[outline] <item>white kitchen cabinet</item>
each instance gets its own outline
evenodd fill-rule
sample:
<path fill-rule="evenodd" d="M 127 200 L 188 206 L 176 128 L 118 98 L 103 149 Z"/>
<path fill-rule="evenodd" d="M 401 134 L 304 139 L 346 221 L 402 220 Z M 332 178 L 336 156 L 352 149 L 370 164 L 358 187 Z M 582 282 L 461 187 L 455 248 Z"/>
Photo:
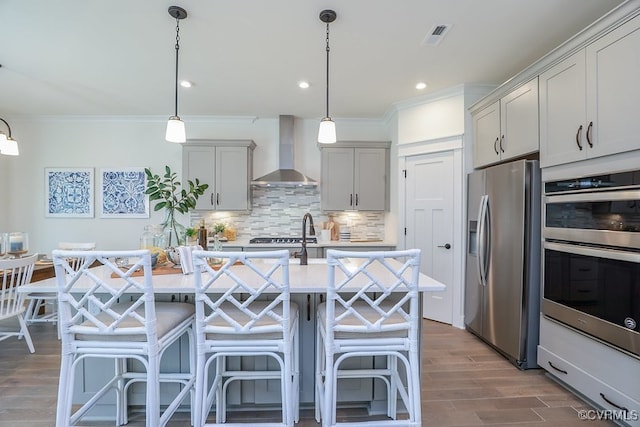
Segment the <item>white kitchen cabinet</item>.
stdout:
<path fill-rule="evenodd" d="M 640 17 L 636 17 L 611 31 L 552 67 L 540 75 L 540 163 L 542 167 L 551 166 L 633 150 L 640 149 L 640 122 L 637 118 L 637 103 L 640 98 L 640 54 Z"/>
<path fill-rule="evenodd" d="M 500 99 L 473 114 L 474 134 L 474 167 L 481 167 L 533 153 L 539 151 L 538 79 L 534 78 L 526 83 L 517 87 Z"/>
<path fill-rule="evenodd" d="M 540 329 L 540 343 L 538 347 L 538 364 L 555 378 L 572 388 L 592 402 L 597 407 L 612 411 L 611 415 L 624 417 L 620 421 L 635 427 L 640 426 L 640 385 L 637 375 L 640 370 L 640 360 L 562 324 L 541 316 Z"/>
<path fill-rule="evenodd" d="M 229 141 L 198 140 L 189 142 L 183 146 L 183 181 L 199 179 L 201 183 L 207 183 L 209 187 L 206 191 L 197 201 L 196 210 L 242 211 L 251 210 L 251 189 L 253 149 L 255 148 L 255 143 L 249 140 Z"/>
<path fill-rule="evenodd" d="M 302 247 L 301 245 L 297 245 L 294 247 L 283 245 L 270 247 L 260 245 L 262 246 L 245 246 L 243 250 L 248 252 L 251 251 L 273 251 L 286 249 L 289 250 L 291 258 L 294 258 L 294 254 L 301 251 Z M 322 258 L 322 248 L 318 247 L 311 247 L 307 246 L 307 250 L 308 258 Z"/>
<path fill-rule="evenodd" d="M 364 211 L 384 211 L 388 208 L 389 166 L 389 142 L 342 142 L 327 147 L 321 146 L 321 205 L 323 211 L 359 210 Z"/>
<path fill-rule="evenodd" d="M 357 244 L 350 244 L 348 245 L 342 245 L 330 246 L 328 245 L 323 247 L 323 257 L 326 258 L 328 250 L 333 249 L 345 251 L 365 252 L 372 251 L 389 251 L 397 249 L 395 246 L 370 246 L 372 245 L 364 246 L 360 246 Z"/>

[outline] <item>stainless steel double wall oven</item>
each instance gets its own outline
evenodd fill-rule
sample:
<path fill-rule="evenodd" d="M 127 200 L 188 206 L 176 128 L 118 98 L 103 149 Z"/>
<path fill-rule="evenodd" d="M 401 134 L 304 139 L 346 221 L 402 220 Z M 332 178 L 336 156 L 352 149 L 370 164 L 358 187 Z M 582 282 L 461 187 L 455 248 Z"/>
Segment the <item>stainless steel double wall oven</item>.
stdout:
<path fill-rule="evenodd" d="M 640 357 L 640 170 L 545 183 L 543 232 L 544 240 L 544 281 L 541 307 L 542 313 L 608 343 Z"/>

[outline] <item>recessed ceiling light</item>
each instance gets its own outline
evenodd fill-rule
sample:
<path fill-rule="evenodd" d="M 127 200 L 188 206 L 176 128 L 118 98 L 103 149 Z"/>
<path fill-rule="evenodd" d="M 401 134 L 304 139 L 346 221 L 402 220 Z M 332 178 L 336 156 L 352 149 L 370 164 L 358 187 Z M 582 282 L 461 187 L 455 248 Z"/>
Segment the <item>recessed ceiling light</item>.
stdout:
<path fill-rule="evenodd" d="M 427 84 L 423 82 L 418 82 L 420 83 L 417 83 L 415 87 L 416 87 L 417 90 L 422 90 L 426 88 L 427 86 Z"/>
<path fill-rule="evenodd" d="M 310 87 L 310 83 L 305 81 L 300 81 L 298 84 L 299 88 L 304 89 L 306 89 Z"/>
<path fill-rule="evenodd" d="M 180 85 L 185 88 L 189 88 L 193 86 L 192 82 L 191 82 L 187 80 L 182 80 L 181 82 L 180 80 Z"/>

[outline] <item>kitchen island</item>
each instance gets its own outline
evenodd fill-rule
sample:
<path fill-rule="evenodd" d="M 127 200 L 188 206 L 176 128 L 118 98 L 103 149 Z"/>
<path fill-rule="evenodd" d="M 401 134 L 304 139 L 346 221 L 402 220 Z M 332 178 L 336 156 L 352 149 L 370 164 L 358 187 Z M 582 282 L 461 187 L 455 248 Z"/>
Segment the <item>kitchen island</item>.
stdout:
<path fill-rule="evenodd" d="M 324 298 L 326 292 L 327 274 L 326 260 L 309 258 L 309 265 L 300 265 L 292 258 L 289 269 L 292 300 L 296 302 L 300 310 L 299 332 L 300 340 L 300 399 L 302 407 L 314 405 L 314 374 L 316 307 Z M 277 383 L 271 380 L 258 381 L 233 384 L 230 388 L 228 402 L 231 409 L 246 410 L 252 407 L 268 408 L 279 404 L 280 394 L 269 392 Z M 193 275 L 183 275 L 181 269 L 176 269 L 176 274 L 153 275 L 153 282 L 157 300 L 170 301 L 193 301 Z M 346 392 L 338 397 L 343 402 L 364 407 L 372 413 L 378 412 L 383 405 L 384 390 L 377 390 L 380 386 L 367 379 L 349 379 L 344 388 Z M 88 400 L 109 375 L 105 375 L 104 363 L 110 363 L 103 360 L 87 360 L 82 363 L 77 374 L 74 401 L 79 403 Z M 163 358 L 162 365 L 167 370 L 188 372 L 188 363 L 189 351 L 186 339 L 184 337 L 179 344 L 169 349 Z M 21 292 L 57 292 L 55 277 L 26 285 Z M 419 288 L 420 292 L 445 291 L 445 285 L 424 274 L 420 274 Z M 106 401 L 90 413 L 93 417 L 101 419 L 112 416 L 114 402 Z M 130 401 L 131 405 L 144 405 L 145 387 L 139 383 L 132 387 Z M 176 384 L 167 384 L 167 388 L 161 389 L 161 402 L 168 402 L 175 391 Z M 103 267 L 96 267 L 95 272 L 106 281 L 115 281 Z M 358 361 L 360 367 L 371 366 L 377 362 L 372 356 Z M 80 280 L 73 289 L 82 294 L 89 284 Z M 264 359 L 251 361 L 241 360 L 244 366 L 248 363 L 263 364 L 271 362 Z M 245 266 L 236 266 L 239 276 Z M 357 291 L 357 282 L 352 289 Z M 184 410 L 188 410 L 187 401 Z"/>

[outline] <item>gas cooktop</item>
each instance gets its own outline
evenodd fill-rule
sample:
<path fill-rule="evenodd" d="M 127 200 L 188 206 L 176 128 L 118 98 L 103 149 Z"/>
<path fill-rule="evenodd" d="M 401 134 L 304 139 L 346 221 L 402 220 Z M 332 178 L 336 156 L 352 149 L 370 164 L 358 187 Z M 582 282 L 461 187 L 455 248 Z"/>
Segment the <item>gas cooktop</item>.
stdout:
<path fill-rule="evenodd" d="M 249 242 L 251 244 L 297 244 L 302 242 L 302 237 L 257 237 L 255 238 L 251 238 Z M 317 238 L 313 236 L 306 238 L 307 243 L 317 243 Z"/>

